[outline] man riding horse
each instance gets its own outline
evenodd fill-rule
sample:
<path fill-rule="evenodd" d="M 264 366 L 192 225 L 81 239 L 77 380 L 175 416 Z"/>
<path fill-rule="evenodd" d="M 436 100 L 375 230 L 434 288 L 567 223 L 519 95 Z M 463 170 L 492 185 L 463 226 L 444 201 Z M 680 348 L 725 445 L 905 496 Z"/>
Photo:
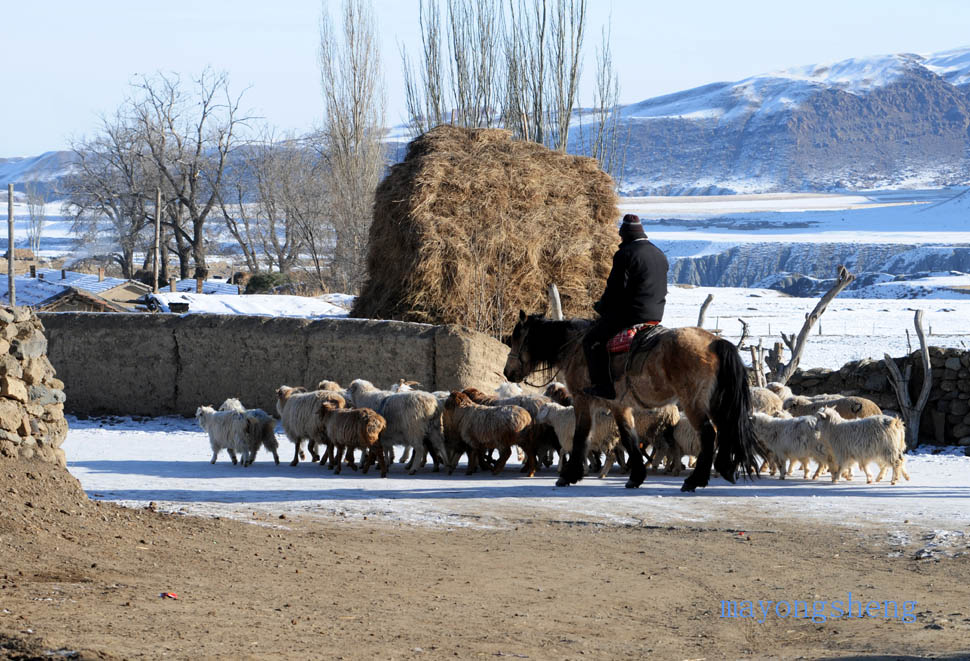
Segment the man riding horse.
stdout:
<path fill-rule="evenodd" d="M 622 243 L 614 255 L 612 268 L 603 294 L 593 307 L 600 316 L 583 340 L 583 346 L 592 386 L 583 389 L 586 394 L 606 399 L 616 398 L 607 349 L 607 341 L 619 332 L 639 324 L 655 325 L 662 321 L 667 291 L 668 262 L 663 252 L 648 240 L 638 215 L 626 214 L 618 230 Z"/>

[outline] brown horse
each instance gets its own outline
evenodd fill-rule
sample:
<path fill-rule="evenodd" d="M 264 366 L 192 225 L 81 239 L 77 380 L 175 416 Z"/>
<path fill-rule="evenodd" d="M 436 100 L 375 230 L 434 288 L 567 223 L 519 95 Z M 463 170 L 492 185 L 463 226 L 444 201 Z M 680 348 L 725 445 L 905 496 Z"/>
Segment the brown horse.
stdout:
<path fill-rule="evenodd" d="M 745 367 L 735 346 L 701 328 L 660 329 L 641 344 L 635 344 L 624 373 L 615 383 L 617 398 L 613 400 L 597 399 L 597 403 L 610 409 L 620 431 L 622 441 L 629 455 L 630 475 L 626 487 L 638 488 L 645 479 L 646 470 L 639 448 L 633 417 L 633 409 L 653 408 L 677 402 L 700 437 L 702 448 L 694 470 L 681 487 L 684 492 L 708 485 L 712 464 L 723 477 L 734 483 L 739 467 L 749 476 L 756 472 L 755 454 L 758 444 L 749 424 L 750 396 Z M 537 370 L 558 370 L 573 395 L 576 420 L 573 450 L 557 483 L 564 487 L 582 480 L 591 419 L 590 408 L 595 398 L 583 393 L 583 388 L 590 385 L 582 344 L 583 337 L 592 324 L 589 320 L 554 321 L 520 311 L 519 319 L 508 341 L 510 352 L 504 370 L 505 378 L 518 383 Z"/>

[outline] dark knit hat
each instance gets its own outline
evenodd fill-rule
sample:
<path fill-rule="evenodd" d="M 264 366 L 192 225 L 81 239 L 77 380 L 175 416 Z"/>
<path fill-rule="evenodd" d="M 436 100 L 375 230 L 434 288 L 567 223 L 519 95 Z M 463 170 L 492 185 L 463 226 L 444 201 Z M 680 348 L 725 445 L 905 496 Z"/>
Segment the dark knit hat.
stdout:
<path fill-rule="evenodd" d="M 619 236 L 625 240 L 630 239 L 646 238 L 646 234 L 643 228 L 640 220 L 638 216 L 633 214 L 625 214 L 619 228 Z"/>

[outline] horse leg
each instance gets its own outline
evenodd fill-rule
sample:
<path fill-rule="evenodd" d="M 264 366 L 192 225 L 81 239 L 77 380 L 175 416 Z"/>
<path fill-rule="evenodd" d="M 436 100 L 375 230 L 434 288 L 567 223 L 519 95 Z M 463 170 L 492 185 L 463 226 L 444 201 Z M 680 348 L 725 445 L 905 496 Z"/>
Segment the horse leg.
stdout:
<path fill-rule="evenodd" d="M 591 428 L 591 419 L 588 399 L 578 395 L 574 401 L 574 414 L 576 418 L 573 444 L 567 461 L 556 483 L 557 486 L 566 486 L 577 483 L 583 478 L 585 458 L 587 454 L 589 433 Z"/>
<path fill-rule="evenodd" d="M 711 420 L 705 416 L 698 432 L 701 445 L 701 451 L 697 458 L 694 470 L 685 480 L 680 491 L 693 492 L 698 487 L 706 487 L 709 482 L 714 455 L 714 449 L 716 433 Z"/>
<path fill-rule="evenodd" d="M 627 451 L 628 457 L 627 462 L 630 472 L 629 478 L 625 485 L 626 488 L 638 488 L 646 478 L 646 467 L 643 456 L 639 448 L 639 440 L 637 436 L 632 409 L 627 408 L 620 410 L 614 410 L 613 415 L 619 431 L 622 445 Z"/>

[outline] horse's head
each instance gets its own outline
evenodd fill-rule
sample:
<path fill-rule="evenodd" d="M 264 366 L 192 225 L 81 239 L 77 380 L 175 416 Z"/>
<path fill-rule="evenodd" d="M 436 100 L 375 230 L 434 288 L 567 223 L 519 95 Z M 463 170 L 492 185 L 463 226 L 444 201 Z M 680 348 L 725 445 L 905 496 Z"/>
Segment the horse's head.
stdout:
<path fill-rule="evenodd" d="M 506 379 L 511 382 L 520 382 L 534 370 L 535 364 L 530 347 L 530 332 L 537 321 L 541 319 L 541 315 L 527 315 L 520 309 L 519 318 L 507 343 L 511 347 L 503 373 Z"/>

